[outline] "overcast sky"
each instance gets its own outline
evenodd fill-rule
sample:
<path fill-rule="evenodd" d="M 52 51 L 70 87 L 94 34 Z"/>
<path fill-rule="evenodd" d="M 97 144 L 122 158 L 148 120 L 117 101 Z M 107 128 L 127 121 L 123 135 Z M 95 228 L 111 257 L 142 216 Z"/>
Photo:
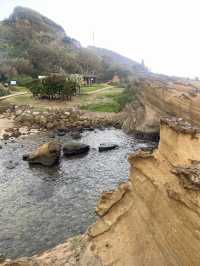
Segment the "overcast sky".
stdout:
<path fill-rule="evenodd" d="M 195 77 L 200 75 L 200 0 L 55 0 L 0 0 L 0 21 L 9 15 L 15 6 L 22 6 L 29 7 L 45 15 L 64 27 L 66 33 L 80 41 L 84 46 L 93 45 L 110 49 L 120 53 L 133 59 L 139 61 L 143 58 L 146 64 L 152 71 L 165 74 Z M 93 31 L 94 33 L 94 44 L 93 41 Z"/>

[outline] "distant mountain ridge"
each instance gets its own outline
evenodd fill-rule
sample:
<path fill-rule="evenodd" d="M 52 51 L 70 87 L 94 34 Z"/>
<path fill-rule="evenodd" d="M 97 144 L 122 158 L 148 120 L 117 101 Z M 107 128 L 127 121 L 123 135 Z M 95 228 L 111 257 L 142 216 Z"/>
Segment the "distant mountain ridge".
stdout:
<path fill-rule="evenodd" d="M 141 73 L 147 70 L 142 65 L 130 59 L 111 51 L 105 49 L 94 47 L 83 48 L 80 43 L 80 42 L 68 36 L 63 28 L 50 19 L 31 9 L 23 7 L 16 7 L 13 12 L 9 17 L 0 23 L 0 75 L 11 77 L 18 75 L 23 75 L 36 76 L 39 74 L 45 74 L 58 72 L 63 74 L 70 73 L 95 73 L 100 79 L 105 80 L 109 79 L 115 72 L 119 75 L 127 75 L 127 71 L 131 73 Z"/>
<path fill-rule="evenodd" d="M 108 61 L 108 60 L 112 60 L 113 62 L 113 63 L 130 67 L 134 67 L 136 66 L 141 67 L 141 64 L 131 59 L 120 54 L 115 52 L 108 49 L 95 47 L 96 46 L 88 46 L 88 49 L 93 52 L 97 55 L 98 55 Z"/>

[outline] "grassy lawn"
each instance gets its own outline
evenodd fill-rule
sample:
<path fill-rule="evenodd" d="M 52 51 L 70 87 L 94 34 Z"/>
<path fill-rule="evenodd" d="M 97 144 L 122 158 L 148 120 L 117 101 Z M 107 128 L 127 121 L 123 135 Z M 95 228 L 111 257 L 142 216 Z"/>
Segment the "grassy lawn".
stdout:
<path fill-rule="evenodd" d="M 87 110 L 93 112 L 117 112 L 121 111 L 121 106 L 118 101 L 119 97 L 121 97 L 122 94 L 124 90 L 123 88 L 111 87 L 109 89 L 99 93 L 96 95 L 93 101 L 83 104 L 81 107 L 82 110 Z"/>
<path fill-rule="evenodd" d="M 81 87 L 81 93 L 84 93 L 82 94 L 95 91 L 108 86 L 107 84 L 101 83 L 99 84 L 94 84 L 90 86 L 85 86 Z"/>
<path fill-rule="evenodd" d="M 121 95 L 124 90 L 124 88 L 112 87 L 109 88 L 109 89 L 98 93 L 96 97 L 98 99 L 113 98 L 118 96 Z"/>
<path fill-rule="evenodd" d="M 25 92 L 29 92 L 29 90 L 25 87 L 15 86 L 14 88 L 13 86 L 11 93 L 20 93 L 21 91 L 21 93 Z"/>
<path fill-rule="evenodd" d="M 111 102 L 102 102 L 90 104 L 83 106 L 80 107 L 82 108 L 80 109 L 89 111 L 94 112 L 119 112 L 120 110 L 119 111 L 119 106 L 117 102 L 113 101 Z"/>
<path fill-rule="evenodd" d="M 46 101 L 42 101 L 34 99 L 31 94 L 24 94 L 26 95 L 14 96 L 14 97 L 3 100 L 4 103 L 14 104 L 20 106 L 25 105 L 29 105 L 33 106 L 35 110 L 44 110 L 50 107 Z"/>
<path fill-rule="evenodd" d="M 111 86 L 105 86 L 105 84 L 98 84 L 98 85 L 92 86 L 93 91 L 100 89 L 100 85 L 101 85 L 101 89 L 105 87 L 108 89 L 101 91 L 96 92 L 98 93 L 92 94 L 84 94 L 73 97 L 72 101 L 57 101 L 41 100 L 33 98 L 32 94 L 28 93 L 24 95 L 16 96 L 3 100 L 5 103 L 9 103 L 14 104 L 19 106 L 22 105 L 30 105 L 36 109 L 34 110 L 41 110 L 49 108 L 56 108 L 75 107 L 79 107 L 83 110 L 95 112 L 117 112 L 121 111 L 121 106 L 119 101 L 120 97 L 122 97 L 124 89 Z M 17 88 L 17 92 L 25 92 L 28 91 L 24 88 Z"/>

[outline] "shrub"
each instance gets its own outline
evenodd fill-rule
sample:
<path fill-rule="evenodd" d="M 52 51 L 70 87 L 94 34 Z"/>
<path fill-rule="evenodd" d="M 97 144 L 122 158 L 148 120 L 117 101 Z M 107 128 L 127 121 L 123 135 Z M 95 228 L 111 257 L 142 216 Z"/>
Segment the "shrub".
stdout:
<path fill-rule="evenodd" d="M 10 92 L 8 88 L 5 88 L 1 83 L 0 85 L 0 97 L 5 96 L 10 94 Z"/>
<path fill-rule="evenodd" d="M 79 85 L 77 81 L 68 77 L 67 79 L 65 76 L 59 75 L 55 75 L 55 74 L 47 77 L 41 80 L 34 80 L 34 81 L 30 83 L 29 88 L 32 93 L 34 97 L 43 98 L 51 100 L 60 99 L 65 100 L 63 99 L 71 100 L 71 97 L 76 94 L 76 92 L 79 87 Z"/>
<path fill-rule="evenodd" d="M 128 82 L 123 84 L 123 87 L 125 87 L 124 91 L 121 94 L 114 96 L 115 101 L 118 103 L 119 107 L 119 111 L 122 111 L 125 106 L 129 103 L 134 102 L 136 99 L 136 94 L 138 89 L 137 82 Z"/>

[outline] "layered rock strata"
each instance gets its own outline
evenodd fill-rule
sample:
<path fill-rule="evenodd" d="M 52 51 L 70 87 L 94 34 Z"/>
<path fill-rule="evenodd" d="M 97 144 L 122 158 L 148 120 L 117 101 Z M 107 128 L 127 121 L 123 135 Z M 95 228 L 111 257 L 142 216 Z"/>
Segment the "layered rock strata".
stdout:
<path fill-rule="evenodd" d="M 198 130 L 193 128 L 187 123 L 179 119 L 164 119 L 161 121 L 160 132 L 161 137 L 158 149 L 152 152 L 148 151 L 138 151 L 129 157 L 131 168 L 128 182 L 120 186 L 116 191 L 103 195 L 97 207 L 100 218 L 95 225 L 90 228 L 89 233 L 91 239 L 86 252 L 83 257 L 83 265 L 91 265 L 89 257 L 95 257 L 100 265 L 130 266 L 149 265 L 199 265 L 200 255 L 198 251 L 200 247 L 200 193 L 199 189 L 200 175 L 200 135 Z"/>
<path fill-rule="evenodd" d="M 200 126 L 200 89 L 198 82 L 182 80 L 173 79 L 169 77 L 165 78 L 154 75 L 151 77 L 147 77 L 138 80 L 137 85 L 136 96 L 136 101 L 128 105 L 125 111 L 125 116 L 123 125 L 124 129 L 130 132 L 135 132 L 139 134 L 154 134 L 159 132 L 160 118 L 164 116 L 171 116 L 182 117 L 187 121 L 194 125 Z"/>

